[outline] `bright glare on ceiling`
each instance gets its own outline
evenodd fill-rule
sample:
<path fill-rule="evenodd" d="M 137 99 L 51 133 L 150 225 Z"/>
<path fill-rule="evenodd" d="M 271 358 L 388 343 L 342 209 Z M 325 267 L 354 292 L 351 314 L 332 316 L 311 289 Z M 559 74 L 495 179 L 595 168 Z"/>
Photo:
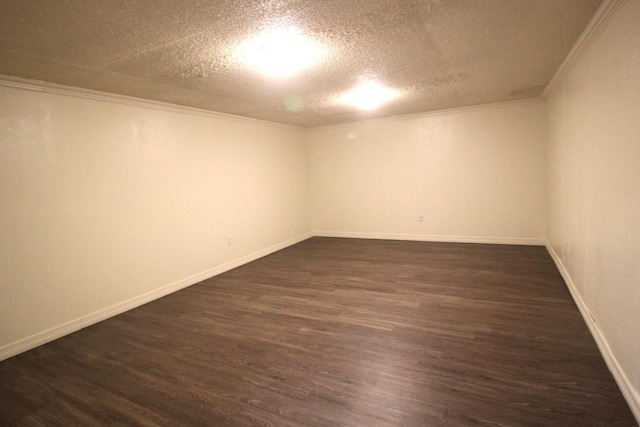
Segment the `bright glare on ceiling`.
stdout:
<path fill-rule="evenodd" d="M 367 80 L 362 82 L 351 90 L 340 96 L 340 102 L 353 106 L 362 110 L 372 110 L 378 108 L 383 104 L 400 95 L 400 91 L 389 88 L 374 81 Z"/>
<path fill-rule="evenodd" d="M 304 34 L 296 28 L 279 28 L 266 31 L 246 41 L 239 46 L 238 53 L 242 62 L 255 70 L 272 77 L 281 78 L 290 76 L 321 61 L 326 50 L 324 46 Z"/>
<path fill-rule="evenodd" d="M 247 40 L 237 48 L 236 54 L 240 62 L 253 69 L 270 77 L 279 78 L 285 78 L 318 64 L 326 54 L 327 48 L 311 37 L 304 34 L 296 27 L 271 29 Z M 348 92 L 339 96 L 339 102 L 364 110 L 373 110 L 399 95 L 399 91 L 391 89 L 371 80 L 365 80 Z"/>

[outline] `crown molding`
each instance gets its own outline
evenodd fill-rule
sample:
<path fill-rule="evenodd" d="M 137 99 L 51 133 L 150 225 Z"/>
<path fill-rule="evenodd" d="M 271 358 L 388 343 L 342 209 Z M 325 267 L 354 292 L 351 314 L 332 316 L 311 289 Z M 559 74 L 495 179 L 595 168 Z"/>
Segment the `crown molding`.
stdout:
<path fill-rule="evenodd" d="M 241 116 L 174 104 L 122 95 L 63 85 L 36 80 L 27 79 L 0 74 L 0 87 L 4 87 L 42 93 L 85 99 L 101 102 L 112 103 L 181 114 L 241 122 L 250 122 L 263 125 L 299 129 L 302 127 Z"/>
<path fill-rule="evenodd" d="M 567 55 L 543 92 L 542 96 L 545 97 L 553 86 L 555 86 L 575 65 L 595 42 L 606 28 L 610 22 L 628 0 L 604 0 L 583 32 Z"/>
<path fill-rule="evenodd" d="M 348 122 L 316 126 L 305 128 L 308 133 L 317 130 L 357 126 L 361 125 L 378 124 L 388 122 L 393 122 L 409 120 L 414 120 L 431 117 L 445 115 L 449 115 L 486 110 L 492 110 L 502 108 L 507 108 L 520 105 L 545 103 L 543 97 L 535 97 L 516 100 L 473 105 L 415 113 L 368 119 L 358 120 Z"/>
<path fill-rule="evenodd" d="M 517 100 L 467 106 L 409 114 L 354 121 L 350 122 L 308 127 L 298 126 L 235 115 L 163 102 L 93 90 L 28 79 L 0 74 L 0 87 L 5 87 L 30 91 L 118 104 L 182 114 L 244 122 L 251 122 L 264 125 L 291 128 L 306 131 L 322 128 L 340 127 L 389 121 L 409 120 L 435 116 L 507 107 L 515 105 L 544 102 L 541 97 L 530 98 Z"/>

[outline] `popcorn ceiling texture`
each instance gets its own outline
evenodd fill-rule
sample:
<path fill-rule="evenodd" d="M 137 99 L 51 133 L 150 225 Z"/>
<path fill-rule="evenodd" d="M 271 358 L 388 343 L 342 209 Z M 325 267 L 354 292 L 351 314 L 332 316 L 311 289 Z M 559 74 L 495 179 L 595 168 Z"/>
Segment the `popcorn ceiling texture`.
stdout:
<path fill-rule="evenodd" d="M 107 0 L 92 2 L 81 0 L 50 1 L 24 0 L 0 2 L 0 74 L 114 93 L 306 127 L 535 97 L 539 96 L 595 12 L 602 0 L 493 0 L 477 1 L 413 0 L 379 1 L 353 0 L 243 1 Z M 268 28 L 295 26 L 327 47 L 327 55 L 322 62 L 287 79 L 268 78 L 245 66 L 234 53 L 240 43 Z M 336 101 L 337 96 L 353 87 L 363 77 L 372 78 L 404 92 L 403 96 L 373 112 L 361 113 Z"/>

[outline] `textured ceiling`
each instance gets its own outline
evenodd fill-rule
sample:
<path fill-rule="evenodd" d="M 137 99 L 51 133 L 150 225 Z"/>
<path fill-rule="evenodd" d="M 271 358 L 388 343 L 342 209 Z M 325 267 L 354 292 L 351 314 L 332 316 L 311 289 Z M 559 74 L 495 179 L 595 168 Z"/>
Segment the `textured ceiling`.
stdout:
<path fill-rule="evenodd" d="M 0 74 L 40 80 L 306 127 L 535 97 L 539 96 L 595 12 L 602 0 L 274 0 L 252 1 L 196 0 L 188 1 L 166 0 L 0 0 Z M 233 52 L 241 42 L 269 28 L 295 26 L 327 47 L 323 61 L 285 80 L 263 76 L 239 62 Z M 357 84 L 362 77 L 370 77 L 402 91 L 403 95 L 374 111 L 364 113 L 336 102 L 337 97 Z"/>

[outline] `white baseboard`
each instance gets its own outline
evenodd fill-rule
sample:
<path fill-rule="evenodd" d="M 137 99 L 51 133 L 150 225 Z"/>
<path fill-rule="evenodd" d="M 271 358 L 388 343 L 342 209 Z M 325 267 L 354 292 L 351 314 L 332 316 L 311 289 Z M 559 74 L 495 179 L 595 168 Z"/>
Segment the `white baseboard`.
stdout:
<path fill-rule="evenodd" d="M 621 391 L 639 425 L 640 425 L 640 394 L 634 388 L 618 362 L 609 345 L 605 337 L 602 333 L 577 289 L 562 261 L 551 245 L 547 242 L 546 247 L 563 278 L 578 308 L 590 331 L 606 363 Z"/>
<path fill-rule="evenodd" d="M 82 319 L 76 319 L 33 335 L 5 345 L 0 348 L 0 361 L 7 359 L 16 355 L 57 339 L 82 329 Z"/>
<path fill-rule="evenodd" d="M 354 232 L 315 231 L 313 236 L 324 237 L 353 238 L 366 239 L 397 240 L 423 241 L 438 242 L 467 243 L 494 244 L 519 245 L 523 245 L 544 246 L 547 241 L 543 238 L 519 238 L 463 236 L 429 235 L 407 234 L 368 233 Z"/>
<path fill-rule="evenodd" d="M 157 289 L 86 315 L 44 331 L 0 347 L 0 361 L 47 343 L 109 318 L 145 304 L 162 297 L 233 269 L 313 237 L 313 233 L 308 233 L 251 254 L 175 282 Z"/>
<path fill-rule="evenodd" d="M 449 242 L 536 245 L 544 245 L 544 239 L 518 239 L 441 236 L 403 235 L 394 234 L 366 233 L 319 232 L 305 234 L 205 271 L 199 273 L 138 296 L 105 308 L 6 345 L 0 347 L 0 361 L 11 357 L 72 333 L 89 326 L 190 286 L 248 263 L 315 236 L 324 237 L 338 237 L 372 239 L 403 240 Z"/>

